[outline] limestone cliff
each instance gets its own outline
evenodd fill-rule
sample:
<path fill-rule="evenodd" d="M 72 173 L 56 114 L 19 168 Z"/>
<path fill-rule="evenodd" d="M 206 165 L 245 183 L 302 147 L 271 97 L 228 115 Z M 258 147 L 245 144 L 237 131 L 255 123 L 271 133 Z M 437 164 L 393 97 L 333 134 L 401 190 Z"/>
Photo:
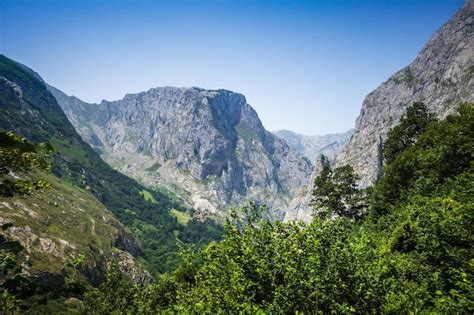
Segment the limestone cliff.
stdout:
<path fill-rule="evenodd" d="M 247 102 L 243 95 L 225 90 L 206 90 L 198 88 L 178 88 L 172 87 L 154 88 L 138 94 L 129 94 L 119 101 L 103 101 L 99 104 L 87 104 L 74 97 L 68 97 L 58 90 L 51 87 L 53 93 L 69 119 L 83 138 L 95 148 L 111 166 L 151 187 L 165 186 L 179 195 L 195 209 L 198 217 L 221 217 L 228 208 L 240 206 L 249 200 L 267 204 L 270 210 L 268 214 L 273 219 L 282 219 L 285 210 L 299 188 L 308 183 L 312 168 L 311 163 L 289 147 L 286 142 L 265 130 L 256 112 Z"/>
<path fill-rule="evenodd" d="M 367 96 L 363 102 L 360 114 L 356 121 L 354 133 L 350 141 L 336 158 L 334 166 L 351 165 L 361 178 L 360 184 L 363 188 L 372 185 L 377 178 L 383 165 L 381 150 L 388 131 L 396 125 L 408 106 L 418 101 L 422 101 L 441 119 L 455 112 L 459 104 L 463 102 L 474 102 L 474 0 L 468 0 L 460 10 L 444 25 L 435 33 L 412 63 L 392 76 Z M 293 201 L 284 220 L 291 220 L 298 219 L 309 220 L 311 212 L 308 205 L 311 195 L 311 186 L 306 191 L 302 191 Z M 318 175 L 319 170 L 316 166 L 312 178 Z"/>
<path fill-rule="evenodd" d="M 366 97 L 363 103 L 360 114 L 356 121 L 354 134 L 350 142 L 337 157 L 336 165 L 350 164 L 361 177 L 361 185 L 365 187 L 373 184 L 381 170 L 382 162 L 380 151 L 388 131 L 396 125 L 408 106 L 415 102 L 420 101 L 424 102 L 440 119 L 455 112 L 458 105 L 462 102 L 474 102 L 474 1 L 470 0 L 444 25 L 434 34 L 416 58 L 410 65 L 396 73 Z"/>

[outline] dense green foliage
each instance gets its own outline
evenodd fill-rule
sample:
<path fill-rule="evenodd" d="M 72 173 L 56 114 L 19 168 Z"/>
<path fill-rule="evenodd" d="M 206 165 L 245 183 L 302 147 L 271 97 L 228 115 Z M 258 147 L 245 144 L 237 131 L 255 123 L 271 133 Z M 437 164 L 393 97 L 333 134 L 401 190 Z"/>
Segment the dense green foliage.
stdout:
<path fill-rule="evenodd" d="M 18 136 L 10 132 L 0 132 L 0 196 L 6 197 L 10 197 L 16 194 L 28 194 L 38 189 L 47 187 L 48 183 L 41 179 L 33 180 L 16 178 L 18 174 L 23 173 L 33 168 L 39 168 L 48 170 L 50 166 L 47 160 L 47 157 L 51 150 L 50 146 L 46 144 L 39 144 L 35 145 L 28 142 L 24 137 Z"/>
<path fill-rule="evenodd" d="M 366 191 L 357 188 L 357 183 L 358 177 L 354 172 L 352 167 L 348 165 L 340 167 L 332 170 L 326 157 L 322 154 L 321 159 L 322 169 L 319 175 L 314 181 L 313 196 L 311 203 L 314 209 L 314 215 L 322 218 L 326 218 L 333 215 L 351 217 L 349 218 L 358 219 L 366 208 Z"/>
<path fill-rule="evenodd" d="M 14 131 L 34 143 L 50 142 L 54 149 L 51 164 L 55 176 L 93 194 L 141 241 L 144 261 L 156 274 L 173 269 L 172 273 L 159 276 L 156 282 L 145 286 L 133 283 L 114 266 L 102 284 L 94 290 L 74 277 L 82 277 L 77 271 L 86 257 L 76 257 L 69 263 L 66 282 L 34 283 L 20 273 L 17 257 L 22 250 L 18 243 L 0 236 L 1 312 L 12 312 L 20 306 L 36 305 L 39 313 L 50 313 L 73 309 L 79 312 L 105 314 L 113 313 L 150 314 L 160 311 L 216 313 L 220 312 L 329 313 L 474 313 L 474 259 L 472 227 L 474 223 L 474 109 L 472 105 L 462 105 L 458 113 L 438 123 L 423 105 L 418 103 L 408 108 L 399 125 L 390 131 L 383 149 L 385 164 L 383 175 L 370 192 L 360 191 L 356 185 L 357 178 L 349 166 L 333 169 L 324 159 L 322 173 L 315 181 L 313 204 L 317 215 L 310 224 L 271 222 L 263 220 L 262 209 L 252 204 L 229 217 L 225 225 L 224 238 L 200 248 L 210 240 L 220 238 L 220 227 L 193 221 L 179 223 L 171 210 L 190 212 L 178 205 L 171 195 L 158 191 L 146 193 L 144 187 L 110 168 L 76 133 L 41 80 L 28 69 L 0 55 L 0 129 Z M 0 162 L 2 184 L 12 172 L 43 166 L 39 147 L 4 132 Z M 73 298 L 64 301 L 64 292 Z M 2 225 L 2 233 L 11 227 Z M 181 260 L 176 256 L 181 246 Z"/>
<path fill-rule="evenodd" d="M 400 153 L 417 141 L 419 136 L 426 131 L 428 125 L 435 121 L 435 116 L 429 112 L 425 104 L 420 102 L 417 102 L 408 107 L 405 114 L 401 118 L 399 124 L 390 130 L 387 136 L 387 140 L 384 142 L 382 155 L 385 161 L 390 162 Z"/>
<path fill-rule="evenodd" d="M 343 215 L 332 218 L 317 217 L 308 225 L 297 223 L 271 223 L 263 220 L 258 207 L 251 205 L 233 216 L 226 222 L 224 240 L 210 244 L 197 252 L 187 247 L 182 250 L 183 262 L 170 277 L 160 278 L 157 283 L 146 287 L 135 286 L 123 279 L 116 284 L 129 303 L 124 304 L 113 289 L 102 287 L 88 295 L 86 306 L 98 313 L 106 313 L 116 309 L 126 313 L 154 313 L 161 310 L 172 311 L 217 313 L 256 312 L 293 313 L 300 310 L 310 313 L 407 313 L 470 314 L 474 312 L 473 286 L 474 264 L 473 237 L 474 215 L 474 178 L 472 157 L 474 146 L 474 106 L 463 105 L 458 116 L 454 115 L 441 122 L 431 122 L 423 133 L 417 136 L 418 140 L 408 145 L 388 162 L 383 177 L 374 187 L 370 209 L 367 214 L 359 220 Z M 323 182 L 330 182 L 328 167 Z M 342 206 L 344 210 L 346 205 L 334 203 L 335 210 Z"/>
<path fill-rule="evenodd" d="M 170 214 L 170 210 L 174 208 L 183 211 L 190 211 L 177 203 L 171 194 L 157 191 L 150 191 L 155 202 L 145 199 L 142 195 L 144 187 L 126 176 L 114 170 L 108 165 L 79 137 L 52 95 L 36 73 L 0 54 L 0 94 L 0 130 L 12 131 L 35 143 L 43 142 L 51 144 L 54 149 L 51 162 L 54 175 L 89 191 L 113 213 L 141 242 L 145 262 L 153 273 L 160 273 L 171 270 L 179 263 L 177 239 L 202 244 L 221 237 L 222 228 L 210 222 L 206 223 L 195 222 L 185 226 L 179 223 L 175 217 Z M 8 88 L 11 84 L 16 85 L 14 91 Z"/>

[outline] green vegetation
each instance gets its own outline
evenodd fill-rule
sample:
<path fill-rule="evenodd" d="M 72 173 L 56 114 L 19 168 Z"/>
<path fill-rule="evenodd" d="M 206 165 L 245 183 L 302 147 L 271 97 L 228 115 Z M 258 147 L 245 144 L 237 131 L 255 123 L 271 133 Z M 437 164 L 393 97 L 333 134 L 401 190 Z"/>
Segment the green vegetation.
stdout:
<path fill-rule="evenodd" d="M 0 196 L 7 197 L 11 197 L 17 194 L 29 194 L 38 189 L 48 187 L 48 183 L 41 179 L 36 180 L 24 179 L 20 179 L 16 178 L 16 174 L 25 172 L 33 168 L 41 168 L 47 170 L 50 168 L 47 158 L 51 150 L 50 146 L 46 144 L 40 144 L 36 145 L 29 143 L 26 139 L 11 132 L 0 132 Z"/>
<path fill-rule="evenodd" d="M 347 165 L 332 170 L 329 164 L 329 160 L 322 154 L 321 159 L 322 169 L 320 175 L 315 179 L 314 183 L 312 205 L 314 209 L 314 215 L 322 218 L 326 218 L 333 215 L 342 216 L 358 219 L 367 207 L 366 198 L 366 191 L 357 189 L 357 183 L 358 177 L 354 172 L 351 166 Z"/>
<path fill-rule="evenodd" d="M 162 165 L 158 162 L 155 162 L 155 163 L 146 169 L 146 171 L 150 172 L 154 172 L 158 170 L 161 166 Z"/>
<path fill-rule="evenodd" d="M 62 311 L 70 311 L 64 303 L 67 299 L 81 297 L 89 286 L 89 282 L 94 278 L 99 279 L 106 269 L 104 263 L 105 259 L 111 259 L 112 248 L 116 235 L 126 233 L 102 204 L 88 192 L 58 178 L 48 172 L 49 166 L 47 156 L 49 149 L 47 145 L 33 145 L 24 138 L 10 133 L 0 133 L 2 140 L 0 144 L 0 159 L 4 168 L 15 173 L 14 180 L 35 184 L 35 188 L 27 191 L 9 191 L 1 196 L 0 210 L 2 222 L 0 235 L 0 313 L 30 310 L 46 313 Z M 47 183 L 47 189 L 38 190 L 37 182 Z"/>
<path fill-rule="evenodd" d="M 242 138 L 245 141 L 249 141 L 255 138 L 257 138 L 257 136 L 255 133 L 248 129 L 237 125 L 235 128 L 236 134 L 237 132 L 238 137 Z"/>
<path fill-rule="evenodd" d="M 328 215 L 315 217 L 309 226 L 299 223 L 272 223 L 262 220 L 261 209 L 252 204 L 230 217 L 225 224 L 224 240 L 210 244 L 197 251 L 185 245 L 181 250 L 182 262 L 172 274 L 158 279 L 156 284 L 145 287 L 130 284 L 127 279 L 123 279 L 116 285 L 119 290 L 125 287 L 126 305 L 115 293 L 110 282 L 89 294 L 86 304 L 89 309 L 104 313 L 117 310 L 124 313 L 152 313 L 161 311 L 195 313 L 292 313 L 296 312 L 319 313 L 381 313 L 472 314 L 474 310 L 473 292 L 474 258 L 472 225 L 474 226 L 474 179 L 472 154 L 474 146 L 474 106 L 463 104 L 458 115 L 454 115 L 441 122 L 431 122 L 415 141 L 393 156 L 386 165 L 384 174 L 369 194 L 370 205 L 368 209 L 355 218 L 349 210 L 347 201 L 358 192 L 357 188 L 342 192 L 337 186 L 340 178 L 352 183 L 353 175 L 349 167 L 337 172 L 328 168 L 317 180 L 315 198 L 319 198 L 319 205 L 340 214 L 332 218 Z M 407 137 L 415 126 L 408 125 L 397 132 L 397 136 Z"/>
<path fill-rule="evenodd" d="M 141 192 L 140 190 L 140 196 L 141 194 L 146 201 L 156 204 L 157 203 L 158 203 L 151 193 L 150 192 L 146 190 L 142 190 Z"/>
<path fill-rule="evenodd" d="M 388 134 L 387 139 L 384 145 L 382 154 L 385 161 L 390 162 L 400 153 L 416 142 L 421 134 L 422 134 L 427 130 L 427 126 L 436 120 L 433 114 L 428 111 L 426 105 L 420 102 L 416 102 L 412 106 L 408 107 L 406 112 L 402 117 L 398 125 L 390 130 Z"/>
<path fill-rule="evenodd" d="M 191 216 L 188 214 L 184 212 L 179 211 L 175 209 L 171 209 L 170 212 L 178 221 L 178 223 L 184 226 L 186 226 L 191 219 Z"/>
<path fill-rule="evenodd" d="M 24 137 L 33 143 L 43 142 L 51 144 L 54 149 L 51 161 L 52 172 L 57 177 L 91 193 L 123 224 L 138 237 L 144 252 L 144 259 L 154 275 L 172 270 L 179 262 L 178 241 L 195 241 L 200 244 L 219 238 L 218 234 L 222 229 L 211 222 L 181 225 L 169 211 L 173 208 L 183 212 L 187 211 L 171 195 L 158 191 L 147 191 L 142 185 L 111 168 L 78 135 L 51 94 L 38 76 L 27 68 L 5 57 L 0 54 L 0 76 L 17 85 L 21 91 L 21 96 L 2 92 L 0 99 L 0 130 L 12 131 Z M 154 230 L 143 228 L 150 225 L 155 226 Z M 197 236 L 197 232 L 210 233 Z"/>
<path fill-rule="evenodd" d="M 9 84 L 0 98 L 0 129 L 21 134 L 4 133 L 0 155 L 1 183 L 11 188 L 2 190 L 2 219 L 12 223 L 2 224 L 0 234 L 0 312 L 63 313 L 67 312 L 148 314 L 160 312 L 207 313 L 383 313 L 474 314 L 473 282 L 474 268 L 474 171 L 474 106 L 465 104 L 460 107 L 459 114 L 437 122 L 422 103 L 408 108 L 398 127 L 389 132 L 383 151 L 385 166 L 382 176 L 372 189 L 362 192 L 356 185 L 357 177 L 349 166 L 332 169 L 324 158 L 322 172 L 315 180 L 313 203 L 317 215 L 310 224 L 263 221 L 262 209 L 252 204 L 234 213 L 226 220 L 224 238 L 220 226 L 183 219 L 189 211 L 178 204 L 172 195 L 157 191 L 149 191 L 134 181 L 113 170 L 76 134 L 52 96 L 35 73 L 0 55 L 0 83 L 14 82 L 20 89 L 9 94 Z M 116 218 L 140 240 L 143 251 L 143 262 L 157 277 L 156 283 L 147 285 L 131 283 L 114 265 L 105 278 L 104 257 L 114 250 L 111 240 L 122 226 L 109 224 Z M 32 241 L 28 250 L 34 253 L 34 263 L 29 266 L 21 263 L 26 251 L 11 235 L 22 236 L 17 227 L 27 228 L 43 237 Z M 49 142 L 55 148 L 51 158 L 52 174 L 45 173 L 41 146 L 28 143 L 25 139 L 33 143 Z M 10 174 L 20 172 L 33 189 L 15 189 L 18 178 Z M 39 179 L 52 185 L 48 189 L 36 190 Z M 41 246 L 60 251 L 56 257 L 40 250 Z M 21 272 L 25 267 L 42 277 L 28 277 Z M 96 280 L 97 288 L 92 288 L 85 274 Z M 87 269 L 96 262 L 97 269 Z"/>

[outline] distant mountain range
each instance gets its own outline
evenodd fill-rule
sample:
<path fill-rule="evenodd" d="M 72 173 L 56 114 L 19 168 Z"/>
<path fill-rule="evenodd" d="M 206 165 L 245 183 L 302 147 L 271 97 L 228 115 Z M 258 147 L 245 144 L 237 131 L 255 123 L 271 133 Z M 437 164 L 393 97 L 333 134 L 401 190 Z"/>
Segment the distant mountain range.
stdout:
<path fill-rule="evenodd" d="M 315 165 L 322 154 L 329 158 L 331 160 L 340 152 L 349 141 L 353 133 L 352 129 L 345 132 L 325 135 L 304 135 L 288 130 L 284 130 L 274 131 L 273 133 L 287 142 L 290 147 L 309 159 Z"/>

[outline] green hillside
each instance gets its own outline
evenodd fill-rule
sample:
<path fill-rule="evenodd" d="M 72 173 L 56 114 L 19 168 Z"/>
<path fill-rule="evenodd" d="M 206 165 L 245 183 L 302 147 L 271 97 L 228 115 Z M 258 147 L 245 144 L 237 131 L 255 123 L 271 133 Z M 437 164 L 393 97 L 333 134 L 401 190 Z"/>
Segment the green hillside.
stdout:
<path fill-rule="evenodd" d="M 315 216 L 309 226 L 299 222 L 273 223 L 263 220 L 261 210 L 253 204 L 243 209 L 226 222 L 224 240 L 209 245 L 197 252 L 187 249 L 183 250 L 184 261 L 170 277 L 159 279 L 158 283 L 146 286 L 136 286 L 113 271 L 99 289 L 86 293 L 85 310 L 102 314 L 113 312 L 146 314 L 155 312 L 269 314 L 472 314 L 474 310 L 473 294 L 474 258 L 474 196 L 473 191 L 474 105 L 461 105 L 459 113 L 439 122 L 433 121 L 422 103 L 410 107 L 398 127 L 392 129 L 385 147 L 386 164 L 383 175 L 371 190 L 359 190 L 354 184 L 357 177 L 349 165 L 333 169 L 328 164 L 315 181 Z"/>
<path fill-rule="evenodd" d="M 55 150 L 52 159 L 52 173 L 60 179 L 91 193 L 99 201 L 140 240 L 144 258 L 150 271 L 161 273 L 174 267 L 178 260 L 177 237 L 189 242 L 206 243 L 211 239 L 218 238 L 221 233 L 220 228 L 212 224 L 193 223 L 183 227 L 170 212 L 172 208 L 185 210 L 170 197 L 157 191 L 150 192 L 146 199 L 141 193 L 146 189 L 133 180 L 110 168 L 78 135 L 39 76 L 31 70 L 1 55 L 0 60 L 0 130 L 12 131 L 35 143 L 46 142 L 52 145 Z"/>
<path fill-rule="evenodd" d="M 90 284 L 96 285 L 102 281 L 110 263 L 118 263 L 122 271 L 135 282 L 148 282 L 152 280 L 149 274 L 136 260 L 142 253 L 135 239 L 91 193 L 57 177 L 49 173 L 49 158 L 50 148 L 45 144 L 32 145 L 24 138 L 9 132 L 0 132 L 0 284 L 1 290 L 0 308 L 2 312 L 9 308 L 47 313 L 68 310 L 67 302 L 79 297 L 90 288 Z"/>

